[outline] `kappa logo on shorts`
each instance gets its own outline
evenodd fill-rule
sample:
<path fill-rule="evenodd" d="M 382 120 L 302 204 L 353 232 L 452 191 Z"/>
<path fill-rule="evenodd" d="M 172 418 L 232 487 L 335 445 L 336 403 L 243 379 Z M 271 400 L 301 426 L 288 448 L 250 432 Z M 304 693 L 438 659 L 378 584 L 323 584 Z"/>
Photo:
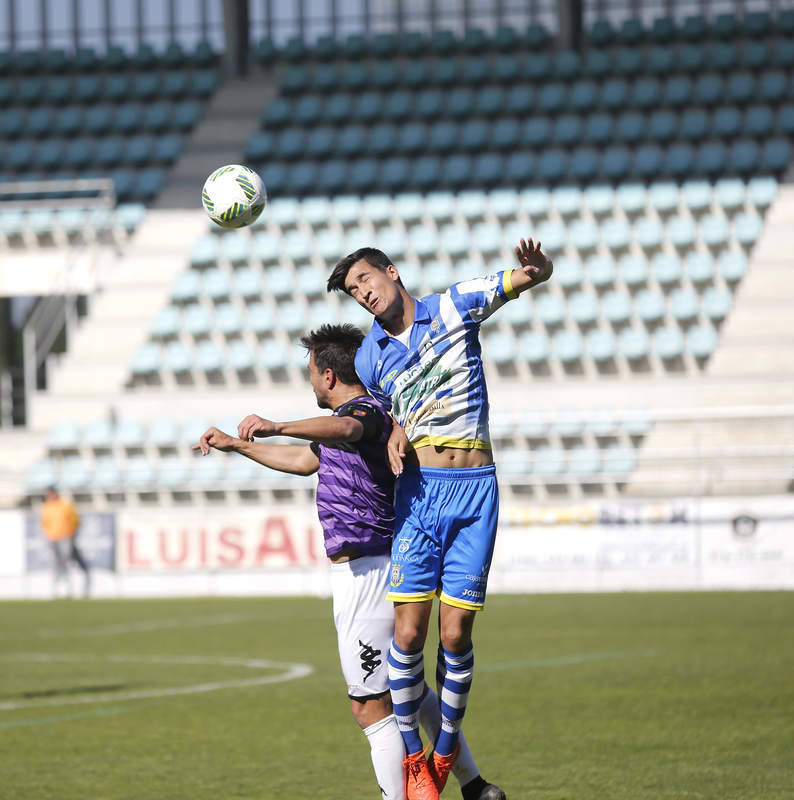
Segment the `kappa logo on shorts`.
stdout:
<path fill-rule="evenodd" d="M 392 587 L 399 587 L 402 583 L 404 579 L 404 575 L 402 574 L 400 565 L 394 563 L 392 566 L 391 578 L 390 583 Z"/>
<path fill-rule="evenodd" d="M 407 552 L 410 548 L 410 540 L 406 538 L 399 538 L 400 543 L 398 547 L 398 552 L 403 554 Z"/>
<path fill-rule="evenodd" d="M 361 662 L 361 666 L 366 675 L 363 679 L 363 683 L 374 673 L 375 669 L 381 665 L 382 660 L 376 657 L 381 655 L 382 650 L 375 650 L 371 645 L 366 644 L 359 640 L 359 645 L 363 648 L 360 654 Z"/>

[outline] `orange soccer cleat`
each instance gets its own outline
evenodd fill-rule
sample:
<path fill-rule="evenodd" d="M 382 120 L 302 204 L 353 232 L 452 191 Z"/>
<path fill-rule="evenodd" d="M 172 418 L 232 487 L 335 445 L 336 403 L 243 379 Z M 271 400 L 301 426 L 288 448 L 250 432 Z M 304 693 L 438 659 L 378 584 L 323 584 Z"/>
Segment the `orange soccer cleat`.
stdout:
<path fill-rule="evenodd" d="M 434 752 L 432 758 L 428 766 L 434 783 L 439 795 L 440 795 L 446 785 L 448 777 L 454 766 L 460 750 L 460 744 L 459 742 L 453 753 L 447 756 L 442 756 Z"/>
<path fill-rule="evenodd" d="M 438 800 L 439 794 L 426 757 L 426 750 L 407 755 L 403 762 L 405 773 L 406 791 L 406 800 Z"/>

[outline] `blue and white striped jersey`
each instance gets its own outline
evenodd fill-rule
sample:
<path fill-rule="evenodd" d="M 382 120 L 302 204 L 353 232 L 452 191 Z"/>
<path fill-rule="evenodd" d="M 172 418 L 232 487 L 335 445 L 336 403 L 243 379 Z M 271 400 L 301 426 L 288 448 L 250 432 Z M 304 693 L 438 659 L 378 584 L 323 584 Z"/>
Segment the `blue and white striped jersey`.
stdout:
<path fill-rule="evenodd" d="M 512 269 L 455 284 L 445 292 L 415 300 L 415 315 L 408 346 L 386 333 L 376 318 L 356 355 L 355 364 L 358 375 L 369 392 L 391 410 L 394 417 L 404 428 L 409 441 L 416 447 L 431 445 L 471 449 L 491 449 L 488 421 L 488 396 L 484 377 L 479 338 L 479 325 L 507 301 L 516 297 L 511 281 Z"/>

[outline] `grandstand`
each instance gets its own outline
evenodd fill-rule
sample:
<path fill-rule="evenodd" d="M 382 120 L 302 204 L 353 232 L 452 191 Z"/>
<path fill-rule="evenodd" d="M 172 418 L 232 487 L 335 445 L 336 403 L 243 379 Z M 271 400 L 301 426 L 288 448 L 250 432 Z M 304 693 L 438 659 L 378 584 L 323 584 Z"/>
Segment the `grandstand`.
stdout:
<path fill-rule="evenodd" d="M 556 262 L 552 281 L 496 314 L 482 329 L 499 474 L 507 501 L 576 501 L 586 498 L 775 495 L 791 491 L 794 470 L 794 345 L 790 315 L 794 286 L 788 253 L 794 213 L 791 167 L 794 130 L 794 9 L 735 10 L 713 16 L 689 3 L 679 16 L 626 16 L 622 8 L 586 3 L 580 30 L 566 30 L 551 5 L 519 20 L 488 16 L 422 25 L 290 37 L 276 28 L 252 41 L 246 70 L 210 43 L 71 51 L 52 49 L 0 53 L 0 181 L 55 180 L 68 192 L 75 178 L 111 178 L 119 206 L 64 206 L 51 188 L 34 198 L 17 185 L 14 201 L 0 204 L 0 254 L 32 262 L 54 255 L 69 263 L 86 248 L 101 267 L 80 319 L 71 319 L 65 350 L 28 363 L 24 424 L 2 428 L 0 503 L 7 508 L 31 505 L 55 483 L 92 508 L 310 502 L 313 480 L 270 473 L 241 458 L 195 458 L 190 448 L 209 422 L 228 428 L 253 410 L 278 419 L 314 413 L 303 353 L 294 345 L 302 332 L 325 322 L 369 320 L 351 299 L 327 295 L 324 281 L 338 257 L 362 245 L 377 245 L 392 257 L 410 291 L 423 294 L 514 263 L 513 247 L 521 236 L 538 238 Z M 199 207 L 199 187 L 211 168 L 240 161 L 260 170 L 271 197 L 267 209 L 251 228 L 231 233 L 212 226 Z"/>

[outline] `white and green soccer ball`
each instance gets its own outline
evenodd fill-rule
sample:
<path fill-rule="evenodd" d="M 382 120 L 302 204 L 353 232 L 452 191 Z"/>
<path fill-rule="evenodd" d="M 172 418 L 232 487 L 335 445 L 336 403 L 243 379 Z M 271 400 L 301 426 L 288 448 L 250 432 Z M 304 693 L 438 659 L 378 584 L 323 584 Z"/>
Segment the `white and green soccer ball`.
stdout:
<path fill-rule="evenodd" d="M 266 205 L 267 199 L 266 191 L 261 178 L 255 171 L 246 166 L 234 164 L 220 167 L 211 173 L 204 185 L 202 192 L 202 203 L 207 213 L 214 222 L 225 228 L 239 228 L 250 224 L 257 219 Z"/>

